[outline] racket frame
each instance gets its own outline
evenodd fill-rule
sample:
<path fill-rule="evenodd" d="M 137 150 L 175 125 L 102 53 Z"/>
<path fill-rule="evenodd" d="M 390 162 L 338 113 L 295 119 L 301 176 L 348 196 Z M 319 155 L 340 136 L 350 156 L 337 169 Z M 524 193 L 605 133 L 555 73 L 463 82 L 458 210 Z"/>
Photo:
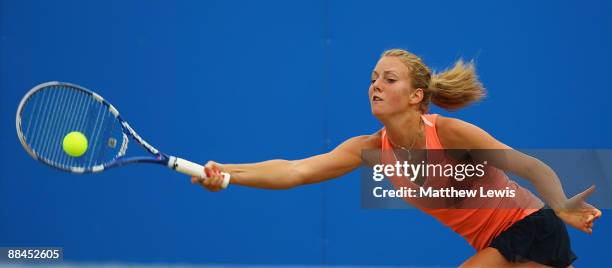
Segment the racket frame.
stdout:
<path fill-rule="evenodd" d="M 28 154 L 33 158 L 57 169 L 74 173 L 97 173 L 108 169 L 134 163 L 150 163 L 164 165 L 179 172 L 196 177 L 203 178 L 207 177 L 202 166 L 187 160 L 177 157 L 165 154 L 161 152 L 147 142 L 123 119 L 118 110 L 101 96 L 93 91 L 78 85 L 64 82 L 50 81 L 38 85 L 34 87 L 26 93 L 20 102 L 16 114 L 16 128 L 18 137 L 22 145 Z M 106 107 L 121 125 L 123 134 L 123 138 L 121 146 L 115 158 L 110 162 L 97 165 L 90 168 L 80 167 L 71 167 L 67 168 L 60 166 L 56 163 L 38 155 L 27 143 L 21 129 L 21 114 L 30 97 L 39 91 L 55 86 L 60 87 L 69 87 L 80 91 L 91 96 L 94 99 Z M 153 156 L 125 157 L 129 141 L 128 135 L 138 143 L 143 148 Z M 223 172 L 224 181 L 222 187 L 226 188 L 229 183 L 230 177 L 228 173 Z"/>

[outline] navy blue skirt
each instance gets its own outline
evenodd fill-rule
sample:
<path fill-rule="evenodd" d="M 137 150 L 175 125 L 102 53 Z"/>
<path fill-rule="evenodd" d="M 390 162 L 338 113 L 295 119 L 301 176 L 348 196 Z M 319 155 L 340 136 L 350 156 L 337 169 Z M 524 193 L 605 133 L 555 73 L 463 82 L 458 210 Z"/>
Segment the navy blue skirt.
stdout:
<path fill-rule="evenodd" d="M 542 264 L 554 267 L 566 267 L 572 264 L 577 258 L 571 249 L 569 236 L 564 222 L 556 215 L 552 209 L 547 208 L 543 208 L 531 214 L 514 224 L 498 236 L 491 242 L 490 247 L 496 248 L 508 261 L 513 262 L 533 261 Z"/>

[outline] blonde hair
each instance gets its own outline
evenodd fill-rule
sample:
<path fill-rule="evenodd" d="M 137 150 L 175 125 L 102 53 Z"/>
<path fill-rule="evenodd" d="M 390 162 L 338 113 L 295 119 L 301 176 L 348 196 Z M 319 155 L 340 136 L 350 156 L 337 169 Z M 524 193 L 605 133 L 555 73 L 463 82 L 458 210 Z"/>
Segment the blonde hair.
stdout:
<path fill-rule="evenodd" d="M 412 86 L 423 90 L 424 96 L 420 108 L 423 113 L 428 112 L 429 103 L 432 102 L 438 106 L 449 111 L 453 111 L 464 107 L 483 98 L 487 94 L 482 84 L 478 79 L 473 61 L 465 63 L 461 59 L 457 61 L 453 67 L 440 73 L 433 73 L 423 62 L 419 57 L 403 49 L 391 49 L 384 52 L 381 57 L 389 56 L 398 58 L 409 68 L 412 81 Z"/>

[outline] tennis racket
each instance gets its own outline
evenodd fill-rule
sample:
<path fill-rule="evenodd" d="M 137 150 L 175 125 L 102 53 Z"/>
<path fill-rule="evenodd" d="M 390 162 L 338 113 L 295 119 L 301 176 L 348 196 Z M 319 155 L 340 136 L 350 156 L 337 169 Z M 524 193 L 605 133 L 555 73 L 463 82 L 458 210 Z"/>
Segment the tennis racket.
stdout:
<path fill-rule="evenodd" d="M 61 82 L 47 82 L 34 87 L 24 96 L 19 105 L 16 116 L 16 128 L 20 142 L 30 156 L 54 168 L 74 173 L 94 173 L 134 163 L 150 163 L 163 165 L 182 173 L 201 178 L 207 178 L 203 166 L 178 157 L 165 154 L 156 149 L 139 136 L 121 116 L 116 108 L 96 93 L 78 85 Z M 68 155 L 63 148 L 63 140 L 66 135 L 74 130 L 83 134 L 87 140 L 86 150 L 82 155 L 75 157 Z M 136 142 L 150 154 L 146 156 L 125 156 L 130 138 Z M 226 189 L 230 180 L 230 174 L 222 173 L 224 178 L 222 187 Z"/>

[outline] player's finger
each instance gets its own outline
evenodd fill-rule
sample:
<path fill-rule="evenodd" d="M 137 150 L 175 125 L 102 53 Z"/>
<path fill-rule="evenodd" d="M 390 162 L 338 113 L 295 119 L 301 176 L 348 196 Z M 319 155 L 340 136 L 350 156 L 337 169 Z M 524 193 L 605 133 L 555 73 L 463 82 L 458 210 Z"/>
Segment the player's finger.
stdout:
<path fill-rule="evenodd" d="M 205 179 L 198 177 L 192 177 L 191 181 L 193 184 L 197 184 L 203 187 L 204 188 L 206 188 L 206 185 L 204 185 L 204 181 Z"/>
<path fill-rule="evenodd" d="M 204 173 L 206 174 L 204 174 L 206 178 L 210 177 L 212 172 L 212 171 L 211 167 L 207 164 L 208 165 L 204 166 Z"/>
<path fill-rule="evenodd" d="M 207 168 L 210 170 L 208 171 L 213 170 L 218 170 L 217 163 L 213 161 L 209 161 L 205 164 L 205 168 Z"/>
<path fill-rule="evenodd" d="M 601 217 L 602 215 L 602 214 L 601 210 L 597 209 L 595 209 L 595 219 L 597 219 Z"/>
<path fill-rule="evenodd" d="M 210 177 L 206 179 L 207 187 L 209 190 L 213 191 L 217 191 L 221 189 L 221 186 L 223 178 L 221 177 L 220 173 L 213 173 Z"/>
<path fill-rule="evenodd" d="M 201 180 L 201 184 L 205 187 L 207 187 L 207 188 L 211 186 L 212 178 L 213 180 L 214 175 L 211 174 L 211 175 L 206 178 L 202 178 Z"/>
<path fill-rule="evenodd" d="M 204 184 L 204 179 L 197 177 L 192 177 L 191 181 L 193 184 L 197 184 L 204 188 L 208 190 L 212 190 L 210 189 L 209 188 L 209 187 Z"/>
<path fill-rule="evenodd" d="M 216 175 L 212 174 L 209 178 L 206 178 L 206 183 L 207 187 L 209 187 L 211 189 L 216 187 L 216 183 L 217 179 Z"/>
<path fill-rule="evenodd" d="M 586 216 L 586 221 L 587 223 L 591 222 L 595 219 L 595 215 L 589 214 Z"/>
<path fill-rule="evenodd" d="M 592 185 L 592 186 L 580 193 L 576 195 L 577 199 L 582 201 L 586 200 L 595 190 L 595 185 Z"/>
<path fill-rule="evenodd" d="M 220 172 L 215 176 L 215 180 L 213 182 L 215 189 L 218 191 L 223 189 L 222 187 L 223 181 L 223 177 Z"/>
<path fill-rule="evenodd" d="M 209 166 L 206 166 L 204 167 L 205 175 L 208 179 L 210 177 L 214 174 L 214 170 L 213 167 Z"/>
<path fill-rule="evenodd" d="M 222 184 L 223 186 L 224 177 L 221 173 L 220 171 L 219 173 L 216 178 L 217 178 L 215 182 L 215 184 L 220 190 L 223 189 Z"/>

